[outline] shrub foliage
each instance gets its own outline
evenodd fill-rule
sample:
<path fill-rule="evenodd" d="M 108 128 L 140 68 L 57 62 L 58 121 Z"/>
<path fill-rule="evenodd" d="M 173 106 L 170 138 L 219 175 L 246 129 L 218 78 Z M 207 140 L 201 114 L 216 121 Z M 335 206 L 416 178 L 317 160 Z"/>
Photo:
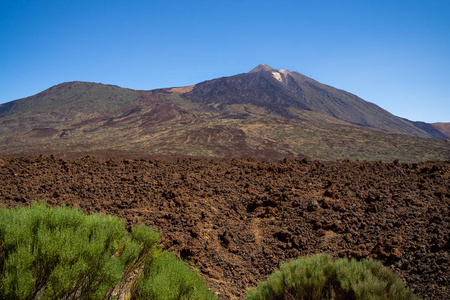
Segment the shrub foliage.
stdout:
<path fill-rule="evenodd" d="M 160 299 L 160 295 L 166 295 L 164 299 L 178 299 L 182 300 L 199 299 L 213 299 L 217 298 L 202 284 L 202 278 L 192 270 L 185 264 L 181 264 L 178 258 L 170 252 L 163 252 L 156 255 L 154 261 L 145 272 L 144 279 L 140 281 L 135 294 L 137 298 L 153 300 Z"/>
<path fill-rule="evenodd" d="M 329 255 L 320 254 L 312 256 L 306 256 L 281 265 L 280 269 L 271 274 L 266 281 L 259 283 L 257 289 L 247 291 L 247 300 L 280 299 L 298 299 L 305 300 L 330 299 L 418 299 L 412 292 L 405 287 L 400 278 L 377 261 L 371 259 L 355 260 L 341 259 L 335 260 Z"/>
<path fill-rule="evenodd" d="M 190 270 L 187 265 L 170 254 L 163 252 L 156 246 L 160 238 L 160 234 L 143 225 L 132 228 L 130 236 L 124 228 L 125 222 L 115 217 L 97 214 L 86 215 L 77 209 L 65 207 L 52 208 L 42 204 L 33 203 L 30 207 L 13 209 L 0 208 L 0 299 L 117 299 L 127 293 L 126 298 L 146 299 L 154 280 L 159 280 L 158 284 L 172 287 L 169 289 L 160 288 L 157 295 L 150 299 L 178 299 L 187 292 L 198 291 L 191 299 L 214 299 L 214 295 L 207 289 L 199 275 Z M 180 290 L 176 297 L 170 293 L 176 288 Z M 183 270 L 182 275 L 171 276 L 179 270 Z"/>

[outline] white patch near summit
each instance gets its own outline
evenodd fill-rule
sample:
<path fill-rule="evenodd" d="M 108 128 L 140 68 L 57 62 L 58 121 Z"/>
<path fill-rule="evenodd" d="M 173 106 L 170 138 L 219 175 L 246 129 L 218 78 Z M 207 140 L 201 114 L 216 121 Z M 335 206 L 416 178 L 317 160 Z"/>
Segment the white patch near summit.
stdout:
<path fill-rule="evenodd" d="M 279 72 L 274 72 L 276 71 L 272 72 L 273 77 L 278 80 L 278 81 L 283 82 L 281 75 Z"/>

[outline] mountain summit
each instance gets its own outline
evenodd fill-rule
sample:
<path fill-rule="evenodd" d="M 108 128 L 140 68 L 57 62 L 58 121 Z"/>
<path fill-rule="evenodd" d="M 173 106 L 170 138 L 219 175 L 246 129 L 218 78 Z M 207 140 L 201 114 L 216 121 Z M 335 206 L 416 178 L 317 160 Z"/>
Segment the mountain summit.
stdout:
<path fill-rule="evenodd" d="M 205 81 L 192 86 L 143 91 L 126 89 L 115 86 L 84 82 L 68 82 L 50 88 L 36 95 L 0 105 L 0 155 L 23 155 L 37 153 L 81 153 L 99 151 L 131 152 L 144 154 L 209 156 L 216 157 L 238 157 L 247 156 L 266 159 L 277 159 L 285 157 L 307 157 L 329 160 L 345 159 L 388 160 L 399 158 L 408 161 L 443 159 L 450 157 L 450 144 L 444 139 L 429 139 L 434 138 L 446 138 L 445 124 L 432 124 L 413 122 L 393 115 L 374 104 L 345 91 L 323 84 L 296 72 L 275 69 L 267 65 L 260 65 L 247 73 Z"/>
<path fill-rule="evenodd" d="M 267 65 L 263 64 L 259 65 L 257 67 L 247 73 L 265 72 L 269 72 L 275 79 L 282 83 L 287 83 L 287 76 L 291 74 L 291 72 L 286 70 L 277 70 Z"/>
<path fill-rule="evenodd" d="M 252 73 L 264 71 L 268 72 L 277 71 L 277 70 L 265 64 L 261 64 L 259 65 L 247 73 Z"/>

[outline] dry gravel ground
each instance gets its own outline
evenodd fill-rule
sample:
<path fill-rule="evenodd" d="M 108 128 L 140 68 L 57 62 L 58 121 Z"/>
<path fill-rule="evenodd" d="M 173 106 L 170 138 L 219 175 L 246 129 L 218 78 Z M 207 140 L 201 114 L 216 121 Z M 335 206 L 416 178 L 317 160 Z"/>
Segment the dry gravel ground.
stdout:
<path fill-rule="evenodd" d="M 449 282 L 450 161 L 409 164 L 347 161 L 331 164 L 301 160 L 287 160 L 275 162 L 263 162 L 250 159 L 235 159 L 225 160 L 180 158 L 172 161 L 149 159 L 124 160 L 87 157 L 75 159 L 62 159 L 51 156 L 37 156 L 21 158 L 0 158 L 0 204 L 10 207 L 25 205 L 35 200 L 57 205 L 65 204 L 78 207 L 89 213 L 99 212 L 113 214 L 126 219 L 128 225 L 144 221 L 163 233 L 162 246 L 175 252 L 200 270 L 208 285 L 225 299 L 243 299 L 246 290 L 265 278 L 283 262 L 303 255 L 326 252 L 337 257 L 376 258 L 400 275 L 417 294 L 432 299 L 450 299 Z"/>

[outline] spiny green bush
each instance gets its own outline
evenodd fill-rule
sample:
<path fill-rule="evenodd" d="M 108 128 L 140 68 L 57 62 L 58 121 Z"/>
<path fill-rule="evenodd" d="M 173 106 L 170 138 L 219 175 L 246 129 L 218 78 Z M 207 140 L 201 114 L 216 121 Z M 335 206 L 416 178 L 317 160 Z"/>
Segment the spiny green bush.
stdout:
<path fill-rule="evenodd" d="M 418 299 L 411 291 L 407 289 L 398 277 L 379 262 L 371 259 L 355 260 L 341 259 L 335 260 L 329 255 L 320 254 L 312 256 L 307 256 L 281 265 L 280 269 L 271 274 L 266 281 L 259 283 L 257 289 L 247 291 L 247 300 L 280 299 L 298 299 L 305 300 L 328 299 L 390 299 L 394 300 L 407 299 Z"/>
<path fill-rule="evenodd" d="M 76 209 L 65 207 L 52 208 L 42 204 L 33 203 L 30 207 L 13 209 L 0 208 L 0 299 L 100 299 L 119 298 L 127 289 L 129 298 L 141 299 L 142 290 L 155 275 L 164 276 L 167 280 L 166 285 L 178 285 L 179 279 L 175 278 L 176 283 L 165 273 L 175 268 L 190 268 L 182 262 L 177 260 L 170 269 L 160 267 L 160 274 L 153 269 L 161 264 L 161 256 L 169 254 L 161 254 L 161 250 L 156 245 L 160 238 L 160 234 L 143 225 L 132 228 L 131 235 L 127 234 L 124 221 L 114 217 L 97 214 L 87 215 Z M 200 277 L 191 272 L 184 280 L 186 289 L 201 290 L 211 297 L 200 297 L 196 299 L 212 299 L 211 293 L 206 287 Z M 174 299 L 167 293 L 162 293 L 153 299 Z M 130 288 L 126 289 L 126 281 L 134 277 Z"/>

